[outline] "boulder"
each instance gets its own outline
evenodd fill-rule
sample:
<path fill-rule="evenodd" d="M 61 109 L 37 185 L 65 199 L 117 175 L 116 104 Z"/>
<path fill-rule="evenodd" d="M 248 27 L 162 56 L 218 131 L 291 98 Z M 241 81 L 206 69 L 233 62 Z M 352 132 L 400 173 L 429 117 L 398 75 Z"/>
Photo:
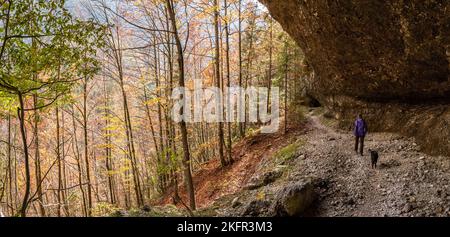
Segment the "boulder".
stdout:
<path fill-rule="evenodd" d="M 253 190 L 267 185 L 274 182 L 275 181 L 282 176 L 282 170 L 278 169 L 276 169 L 271 171 L 270 171 L 263 174 L 255 177 L 250 180 L 249 184 L 247 184 L 244 188 L 244 189 L 249 190 Z"/>
<path fill-rule="evenodd" d="M 311 205 L 315 201 L 314 185 L 309 181 L 300 181 L 290 184 L 283 188 L 283 190 L 276 195 L 275 200 L 274 211 L 277 216 L 299 216 L 303 214 Z"/>

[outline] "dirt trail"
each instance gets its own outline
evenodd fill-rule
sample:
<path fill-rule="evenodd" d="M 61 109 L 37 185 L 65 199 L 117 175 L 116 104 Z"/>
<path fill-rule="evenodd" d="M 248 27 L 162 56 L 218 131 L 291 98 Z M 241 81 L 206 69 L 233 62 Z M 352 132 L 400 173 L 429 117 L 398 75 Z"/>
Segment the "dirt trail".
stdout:
<path fill-rule="evenodd" d="M 317 116 L 311 116 L 311 124 L 314 132 L 310 136 L 315 141 L 310 141 L 314 148 L 317 148 L 318 156 L 330 160 L 326 160 L 330 166 L 337 171 L 334 175 L 339 189 L 338 193 L 343 195 L 337 195 L 338 199 L 331 201 L 333 207 L 340 202 L 339 197 L 344 196 L 344 205 L 347 204 L 352 207 L 356 202 L 354 198 L 347 198 L 345 197 L 356 193 L 356 199 L 365 199 L 351 211 L 358 216 L 380 216 L 378 205 L 382 200 L 381 193 L 376 191 L 380 184 L 380 175 L 377 170 L 369 169 L 369 158 L 358 154 L 353 149 L 353 137 L 347 134 L 342 134 L 331 128 L 323 125 Z M 319 215 L 327 215 L 328 211 L 323 204 L 322 208 L 322 212 L 318 212 Z"/>
<path fill-rule="evenodd" d="M 306 175 L 312 176 L 324 181 L 319 191 L 319 199 L 312 215 L 317 216 L 450 216 L 450 191 L 449 187 L 450 173 L 450 159 L 446 157 L 432 157 L 420 152 L 417 144 L 411 139 L 388 133 L 369 133 L 366 138 L 364 156 L 362 157 L 353 151 L 354 141 L 353 135 L 349 132 L 340 131 L 324 125 L 321 118 L 310 113 L 310 131 L 304 137 L 307 143 L 300 151 L 306 159 L 297 159 L 291 179 Z M 370 168 L 370 158 L 367 151 L 370 147 L 380 152 L 379 168 L 374 170 Z"/>

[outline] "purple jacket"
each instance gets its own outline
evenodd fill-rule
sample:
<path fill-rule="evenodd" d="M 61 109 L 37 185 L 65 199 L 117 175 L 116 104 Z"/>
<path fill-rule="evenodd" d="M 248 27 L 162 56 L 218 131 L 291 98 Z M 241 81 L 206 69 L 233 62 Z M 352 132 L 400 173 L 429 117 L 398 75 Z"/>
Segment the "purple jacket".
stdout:
<path fill-rule="evenodd" d="M 367 131 L 367 126 L 364 120 L 359 118 L 355 121 L 354 130 L 354 135 L 358 137 L 364 137 L 366 135 Z"/>

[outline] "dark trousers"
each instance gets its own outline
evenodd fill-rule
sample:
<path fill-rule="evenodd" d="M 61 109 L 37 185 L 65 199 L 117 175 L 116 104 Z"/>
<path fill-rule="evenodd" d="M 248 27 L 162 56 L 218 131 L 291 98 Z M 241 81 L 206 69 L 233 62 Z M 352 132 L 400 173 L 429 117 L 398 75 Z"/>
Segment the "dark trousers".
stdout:
<path fill-rule="evenodd" d="M 359 146 L 359 152 L 362 156 L 363 154 L 364 140 L 364 136 L 362 137 L 355 136 L 355 151 L 358 152 L 358 144 Z"/>

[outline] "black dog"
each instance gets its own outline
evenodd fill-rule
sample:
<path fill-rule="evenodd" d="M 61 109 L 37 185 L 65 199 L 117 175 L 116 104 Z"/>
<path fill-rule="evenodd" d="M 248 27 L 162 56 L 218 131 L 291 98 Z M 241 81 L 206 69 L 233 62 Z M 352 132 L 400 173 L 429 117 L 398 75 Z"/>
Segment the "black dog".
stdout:
<path fill-rule="evenodd" d="M 369 150 L 371 157 L 371 168 L 373 169 L 377 167 L 378 158 L 379 158 L 378 152 L 370 149 Z"/>

